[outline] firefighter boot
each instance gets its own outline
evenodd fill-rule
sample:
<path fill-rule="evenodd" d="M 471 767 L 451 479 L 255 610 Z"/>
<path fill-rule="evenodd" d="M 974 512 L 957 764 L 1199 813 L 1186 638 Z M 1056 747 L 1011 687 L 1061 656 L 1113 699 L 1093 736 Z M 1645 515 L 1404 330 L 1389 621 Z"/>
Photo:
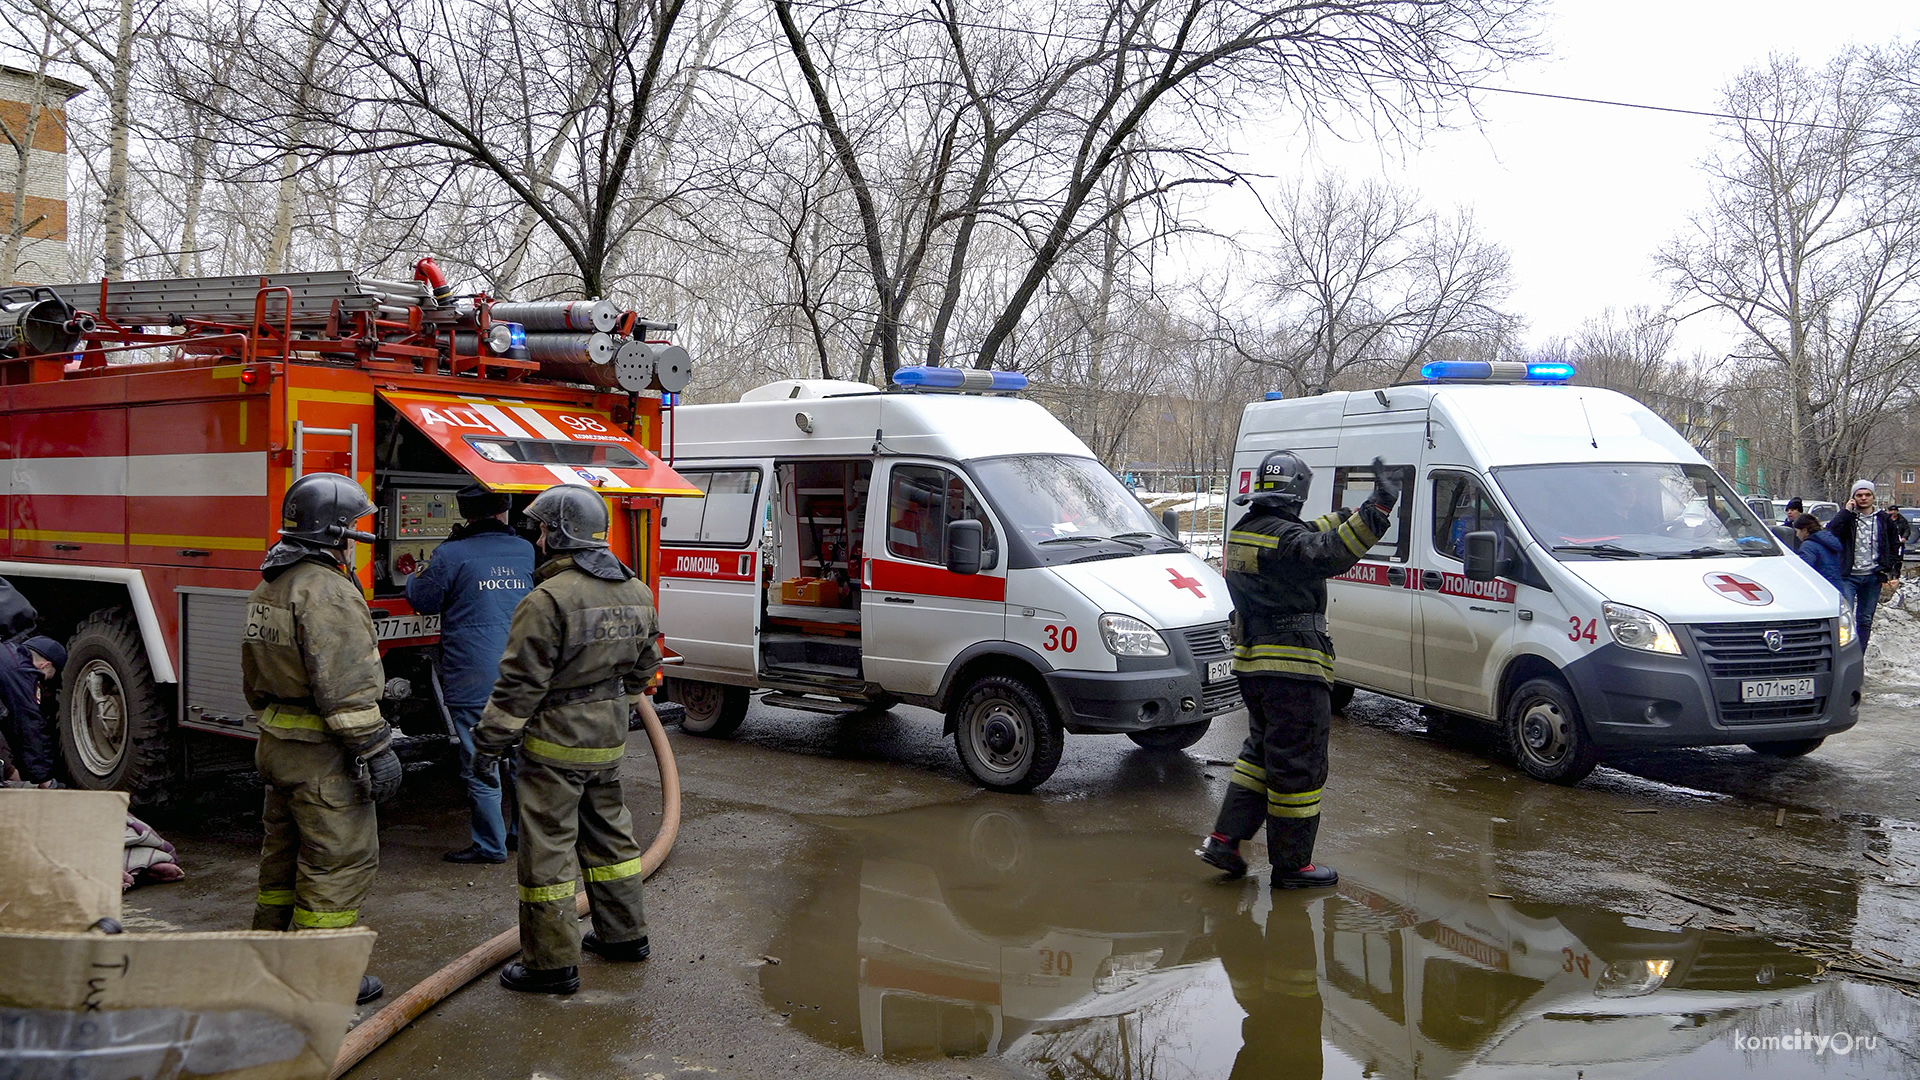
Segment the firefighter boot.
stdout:
<path fill-rule="evenodd" d="M 621 962 L 637 962 L 646 960 L 650 952 L 649 939 L 644 936 L 630 941 L 603 943 L 596 931 L 588 931 L 584 936 L 581 943 L 583 949 L 610 961 Z"/>
<path fill-rule="evenodd" d="M 1330 867 L 1314 865 L 1310 863 L 1298 869 L 1284 872 L 1275 869 L 1272 879 L 1272 888 L 1277 889 L 1301 889 L 1331 887 L 1338 884 L 1339 874 Z"/>
<path fill-rule="evenodd" d="M 1208 864 L 1220 870 L 1229 879 L 1237 879 L 1245 876 L 1249 867 L 1244 857 L 1240 854 L 1238 842 L 1216 832 L 1208 836 L 1194 853 Z"/>
<path fill-rule="evenodd" d="M 382 996 L 384 992 L 384 985 L 380 979 L 371 975 L 363 975 L 360 980 L 356 1000 L 356 1005 L 363 1005 Z"/>
<path fill-rule="evenodd" d="M 521 962 L 517 960 L 506 965 L 499 977 L 500 984 L 507 989 L 521 992 L 569 995 L 579 990 L 580 982 L 576 967 L 569 967 L 541 970 L 529 969 Z"/>

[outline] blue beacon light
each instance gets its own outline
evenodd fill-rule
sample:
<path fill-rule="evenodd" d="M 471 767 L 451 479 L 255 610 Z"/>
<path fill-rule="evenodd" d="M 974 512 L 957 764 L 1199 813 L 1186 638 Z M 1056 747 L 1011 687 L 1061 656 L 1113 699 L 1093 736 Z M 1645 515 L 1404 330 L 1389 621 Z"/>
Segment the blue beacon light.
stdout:
<path fill-rule="evenodd" d="M 893 372 L 892 381 L 896 386 L 907 389 L 1001 392 L 1012 392 L 1027 389 L 1028 378 L 1021 373 L 931 366 L 904 366 Z"/>

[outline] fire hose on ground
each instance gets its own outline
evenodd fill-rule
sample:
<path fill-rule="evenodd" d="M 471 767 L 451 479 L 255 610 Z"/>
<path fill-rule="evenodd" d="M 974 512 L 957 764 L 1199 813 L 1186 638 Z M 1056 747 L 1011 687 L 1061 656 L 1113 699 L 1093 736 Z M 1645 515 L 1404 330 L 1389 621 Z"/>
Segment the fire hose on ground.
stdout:
<path fill-rule="evenodd" d="M 513 956 L 519 949 L 518 927 L 491 938 L 412 987 L 348 1033 L 340 1048 L 330 1079 L 336 1080 L 421 1014 L 477 977 Z M 642 857 L 642 880 L 657 871 L 675 842 L 680 822 L 680 790 L 677 767 L 663 726 L 649 698 L 641 698 L 639 710 L 660 772 L 662 804 L 661 827 Z M 588 914 L 588 897 L 583 889 L 577 896 L 577 915 Z"/>

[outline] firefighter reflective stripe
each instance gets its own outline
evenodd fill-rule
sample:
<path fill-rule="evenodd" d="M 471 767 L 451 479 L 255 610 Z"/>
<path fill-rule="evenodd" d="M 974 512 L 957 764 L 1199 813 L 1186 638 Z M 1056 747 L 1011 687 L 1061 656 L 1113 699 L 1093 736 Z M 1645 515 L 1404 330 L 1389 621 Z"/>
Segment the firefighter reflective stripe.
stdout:
<path fill-rule="evenodd" d="M 1307 647 L 1265 644 L 1235 646 L 1232 668 L 1237 673 L 1298 675 L 1331 680 L 1333 669 L 1331 656 L 1324 651 Z"/>
<path fill-rule="evenodd" d="M 570 898 L 577 892 L 577 882 L 571 879 L 561 883 L 542 886 L 519 886 L 519 900 L 524 903 L 546 903 Z"/>
<path fill-rule="evenodd" d="M 1267 808 L 1269 817 L 1304 818 L 1317 816 L 1320 812 L 1320 803 L 1323 788 L 1301 793 L 1282 793 L 1269 790 L 1267 794 Z"/>
<path fill-rule="evenodd" d="M 1341 519 L 1337 513 L 1328 513 L 1313 520 L 1309 525 L 1315 532 L 1331 532 L 1338 528 L 1341 523 Z"/>
<path fill-rule="evenodd" d="M 336 712 L 329 715 L 326 722 L 332 730 L 344 736 L 351 736 L 378 729 L 384 722 L 378 706 L 374 705 L 366 708 Z"/>
<path fill-rule="evenodd" d="M 357 909 L 333 912 L 316 912 L 296 907 L 293 913 L 292 922 L 295 927 L 317 929 L 351 927 L 357 919 Z"/>
<path fill-rule="evenodd" d="M 557 762 L 587 764 L 602 764 L 618 760 L 624 756 L 625 745 L 610 747 L 567 747 L 529 736 L 524 739 L 522 745 L 527 752 Z"/>
<path fill-rule="evenodd" d="M 1266 793 L 1265 778 L 1266 772 L 1264 768 L 1250 763 L 1243 758 L 1235 761 L 1230 780 L 1236 784 L 1262 794 Z"/>
<path fill-rule="evenodd" d="M 263 726 L 294 730 L 327 731 L 326 725 L 322 717 L 311 711 L 300 707 L 275 703 L 268 707 L 259 720 L 259 724 Z"/>
<path fill-rule="evenodd" d="M 257 905 L 279 907 L 295 905 L 296 899 L 295 891 L 290 889 L 275 889 L 271 890 L 260 890 L 257 894 L 256 901 Z"/>
<path fill-rule="evenodd" d="M 615 864 L 586 868 L 586 878 L 591 884 L 618 880 L 638 874 L 642 871 L 642 857 L 636 857 Z"/>
<path fill-rule="evenodd" d="M 1271 994 L 1292 997 L 1317 997 L 1319 992 L 1317 972 L 1314 968 L 1290 968 L 1266 972 L 1264 989 Z"/>
<path fill-rule="evenodd" d="M 1342 524 L 1335 531 L 1349 551 L 1357 557 L 1365 555 L 1379 538 L 1366 528 L 1361 515 L 1355 514 Z"/>
<path fill-rule="evenodd" d="M 1238 530 L 1234 530 L 1229 533 L 1228 540 L 1229 544 L 1240 543 L 1270 549 L 1277 549 L 1279 545 L 1278 537 L 1264 533 Z"/>

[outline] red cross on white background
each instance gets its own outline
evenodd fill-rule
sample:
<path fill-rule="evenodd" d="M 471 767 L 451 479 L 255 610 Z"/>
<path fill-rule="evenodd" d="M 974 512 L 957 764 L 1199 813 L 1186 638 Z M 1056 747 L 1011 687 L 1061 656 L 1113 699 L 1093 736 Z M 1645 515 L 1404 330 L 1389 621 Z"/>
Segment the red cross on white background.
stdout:
<path fill-rule="evenodd" d="M 1177 589 L 1186 589 L 1192 592 L 1198 597 L 1205 599 L 1205 594 L 1200 587 L 1201 583 L 1198 579 L 1184 576 L 1177 568 L 1169 568 L 1170 584 Z"/>
<path fill-rule="evenodd" d="M 1768 590 L 1757 583 L 1725 574 L 1709 576 L 1709 582 L 1714 589 L 1730 596 L 1737 593 L 1746 603 L 1761 603 L 1763 597 L 1768 596 Z"/>

